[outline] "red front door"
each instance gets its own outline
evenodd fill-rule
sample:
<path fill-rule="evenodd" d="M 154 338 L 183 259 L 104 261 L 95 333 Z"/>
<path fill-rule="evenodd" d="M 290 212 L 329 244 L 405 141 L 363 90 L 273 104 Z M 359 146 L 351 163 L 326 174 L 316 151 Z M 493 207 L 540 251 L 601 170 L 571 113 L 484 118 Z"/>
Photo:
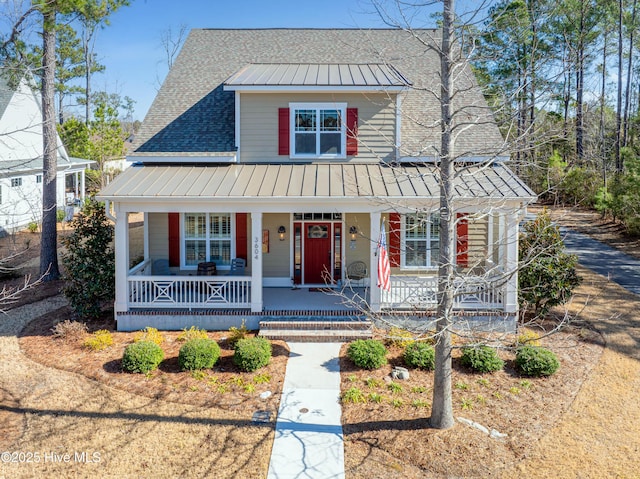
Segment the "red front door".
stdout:
<path fill-rule="evenodd" d="M 331 249 L 332 241 L 332 232 L 331 223 L 304 223 L 303 236 L 304 234 L 304 283 L 309 284 L 323 284 L 332 280 L 332 253 Z"/>

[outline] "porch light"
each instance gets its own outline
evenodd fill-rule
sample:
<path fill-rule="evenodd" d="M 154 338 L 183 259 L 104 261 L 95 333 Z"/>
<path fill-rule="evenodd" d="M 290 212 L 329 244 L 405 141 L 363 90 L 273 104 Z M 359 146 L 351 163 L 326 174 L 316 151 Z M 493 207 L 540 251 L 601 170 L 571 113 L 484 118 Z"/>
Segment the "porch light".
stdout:
<path fill-rule="evenodd" d="M 279 225 L 278 232 L 280 241 L 284 241 L 285 240 L 285 236 L 286 230 L 285 226 L 281 225 L 280 227 Z"/>
<path fill-rule="evenodd" d="M 358 231 L 356 226 L 351 226 L 349 229 L 349 233 L 351 237 L 351 240 L 355 241 Z"/>

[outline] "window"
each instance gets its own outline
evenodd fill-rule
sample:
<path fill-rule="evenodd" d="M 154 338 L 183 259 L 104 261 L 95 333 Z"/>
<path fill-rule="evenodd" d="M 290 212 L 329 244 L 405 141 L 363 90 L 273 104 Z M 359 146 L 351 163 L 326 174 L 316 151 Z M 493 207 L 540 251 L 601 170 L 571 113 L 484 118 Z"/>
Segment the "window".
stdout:
<path fill-rule="evenodd" d="M 231 248 L 231 213 L 185 213 L 184 218 L 184 240 L 185 262 L 187 266 L 196 265 L 200 262 L 209 261 L 214 262 L 219 266 L 230 265 L 232 253 Z"/>
<path fill-rule="evenodd" d="M 290 107 L 291 121 L 291 157 L 310 157 L 345 158 L 346 142 L 346 130 L 344 124 L 346 117 L 346 104 L 298 103 L 292 103 Z"/>
<path fill-rule="evenodd" d="M 42 174 L 38 174 L 37 176 L 36 174 L 36 182 L 37 184 L 41 184 L 42 182 Z"/>
<path fill-rule="evenodd" d="M 22 178 L 20 177 L 18 178 L 12 178 L 11 181 L 11 186 L 14 187 L 18 187 L 22 186 Z"/>
<path fill-rule="evenodd" d="M 439 215 L 435 213 L 433 214 L 414 214 L 404 216 L 403 230 L 402 265 L 407 268 L 433 268 L 437 267 L 440 246 L 439 237 Z"/>

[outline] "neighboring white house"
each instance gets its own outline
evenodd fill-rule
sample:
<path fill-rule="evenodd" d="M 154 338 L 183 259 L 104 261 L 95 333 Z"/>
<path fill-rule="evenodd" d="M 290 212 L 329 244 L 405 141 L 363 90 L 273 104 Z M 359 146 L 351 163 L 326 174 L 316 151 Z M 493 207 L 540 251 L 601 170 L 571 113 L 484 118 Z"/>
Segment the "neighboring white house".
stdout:
<path fill-rule="evenodd" d="M 40 98 L 30 87 L 27 81 L 23 79 L 16 88 L 10 88 L 7 81 L 0 74 L 0 234 L 12 233 L 33 222 L 40 223 L 42 216 L 43 141 L 42 134 L 42 114 Z M 86 160 L 69 157 L 58 136 L 57 204 L 60 209 L 77 203 L 84 198 L 85 170 L 93 162 Z"/>
<path fill-rule="evenodd" d="M 438 153 L 440 137 L 438 30 L 274 29 L 242 30 L 192 30 L 144 121 L 128 159 L 136 161 L 97 196 L 109 204 L 115 218 L 116 284 L 115 313 L 119 329 L 203 327 L 216 330 L 245 320 L 252 329 L 264 320 L 350 316 L 363 311 L 337 305 L 335 295 L 322 295 L 323 291 L 349 292 L 370 313 L 429 319 L 436 310 L 439 194 Z M 518 223 L 535 194 L 507 167 L 509 152 L 468 64 L 454 72 L 459 90 L 454 97 L 457 164 L 454 206 L 457 224 L 456 315 L 470 319 L 488 318 L 514 326 L 517 312 L 517 257 Z M 144 261 L 130 268 L 129 214 L 144 213 Z M 390 291 L 378 288 L 378 240 L 384 223 L 391 269 Z"/>

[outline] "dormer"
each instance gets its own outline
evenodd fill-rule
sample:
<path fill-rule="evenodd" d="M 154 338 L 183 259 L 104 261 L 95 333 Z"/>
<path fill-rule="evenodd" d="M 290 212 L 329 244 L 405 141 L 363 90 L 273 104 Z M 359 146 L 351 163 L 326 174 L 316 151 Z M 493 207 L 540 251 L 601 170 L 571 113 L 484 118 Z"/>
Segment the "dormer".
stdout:
<path fill-rule="evenodd" d="M 397 155 L 400 135 L 399 94 L 411 87 L 409 80 L 390 64 L 253 63 L 244 66 L 224 82 L 224 90 L 235 92 L 235 135 L 238 161 L 243 162 L 260 162 L 367 161 L 376 162 L 394 160 Z"/>

